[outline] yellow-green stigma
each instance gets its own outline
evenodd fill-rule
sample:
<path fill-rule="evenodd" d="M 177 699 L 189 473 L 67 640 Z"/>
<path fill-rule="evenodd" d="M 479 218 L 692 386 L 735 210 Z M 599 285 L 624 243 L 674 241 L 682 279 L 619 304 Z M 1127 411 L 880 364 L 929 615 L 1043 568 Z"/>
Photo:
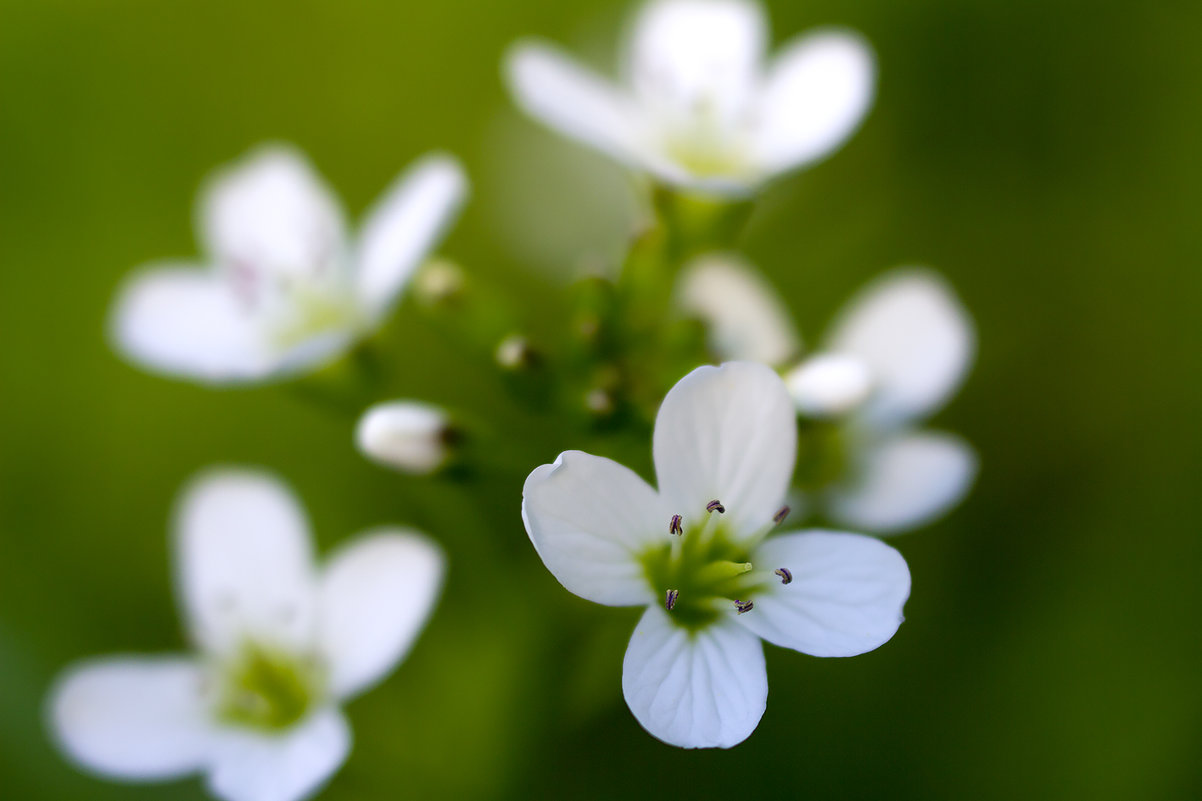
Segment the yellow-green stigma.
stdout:
<path fill-rule="evenodd" d="M 314 661 L 255 644 L 246 644 L 234 661 L 226 667 L 221 687 L 218 708 L 218 718 L 229 724 L 270 731 L 286 729 L 301 720 L 311 708 L 319 694 L 322 681 L 321 669 Z"/>
<path fill-rule="evenodd" d="M 302 283 L 289 288 L 287 312 L 274 321 L 270 331 L 272 344 L 280 350 L 287 350 L 321 334 L 353 328 L 360 324 L 360 315 L 353 299 L 348 293 L 336 291 L 324 286 L 309 286 Z"/>
<path fill-rule="evenodd" d="M 739 544 L 723 520 L 724 506 L 715 499 L 692 522 L 676 514 L 666 523 L 669 534 L 664 543 L 646 551 L 641 559 L 646 577 L 659 596 L 674 622 L 691 630 L 700 629 L 732 611 L 741 613 L 754 607 L 748 599 L 759 591 L 773 574 L 753 571 L 747 544 Z"/>

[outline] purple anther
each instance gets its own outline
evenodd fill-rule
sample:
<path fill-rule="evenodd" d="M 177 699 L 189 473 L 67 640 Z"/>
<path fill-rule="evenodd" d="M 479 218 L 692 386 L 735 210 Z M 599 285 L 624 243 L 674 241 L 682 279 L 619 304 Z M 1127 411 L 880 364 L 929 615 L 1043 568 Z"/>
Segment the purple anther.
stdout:
<path fill-rule="evenodd" d="M 791 511 L 789 506 L 785 505 L 778 510 L 773 517 L 774 524 L 778 525 L 781 524 Z"/>
<path fill-rule="evenodd" d="M 792 575 L 789 569 L 782 567 L 775 570 L 774 573 L 780 577 L 782 584 L 789 584 L 792 580 Z"/>
<path fill-rule="evenodd" d="M 665 606 L 668 611 L 672 611 L 676 604 L 679 596 L 679 591 L 677 590 L 671 589 L 666 591 L 666 597 Z"/>
<path fill-rule="evenodd" d="M 669 533 L 675 535 L 683 535 L 682 521 L 682 517 L 679 513 L 672 516 L 670 522 Z"/>
<path fill-rule="evenodd" d="M 752 610 L 755 604 L 751 601 L 743 601 L 736 599 L 733 601 L 737 614 L 742 614 Z"/>
<path fill-rule="evenodd" d="M 716 511 L 720 513 L 725 513 L 725 508 L 720 501 L 715 499 L 707 504 L 706 509 L 707 512 L 712 512 Z"/>

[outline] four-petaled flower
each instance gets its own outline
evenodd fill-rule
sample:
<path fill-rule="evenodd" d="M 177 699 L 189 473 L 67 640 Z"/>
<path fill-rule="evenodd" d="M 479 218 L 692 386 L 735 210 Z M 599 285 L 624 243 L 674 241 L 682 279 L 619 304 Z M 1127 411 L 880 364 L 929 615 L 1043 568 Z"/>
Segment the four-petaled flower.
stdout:
<path fill-rule="evenodd" d="M 975 335 L 970 317 L 946 283 L 930 270 L 897 269 L 880 277 L 845 306 L 820 349 L 784 376 L 812 448 L 802 467 L 808 503 L 837 524 L 884 535 L 912 529 L 939 517 L 963 498 L 976 476 L 977 460 L 972 447 L 958 436 L 943 431 L 915 430 L 915 424 L 938 410 L 958 388 L 975 356 Z"/>
<path fill-rule="evenodd" d="M 763 64 L 768 29 L 761 6 L 752 0 L 652 0 L 636 16 L 625 51 L 624 86 L 616 86 L 542 42 L 522 42 L 511 50 L 505 68 L 518 103 L 530 114 L 563 133 L 670 184 L 707 193 L 741 195 L 753 190 L 764 180 L 829 154 L 851 134 L 869 107 L 873 96 L 875 69 L 871 51 L 859 36 L 845 31 L 821 31 L 791 40 L 769 64 Z"/>
<path fill-rule="evenodd" d="M 188 489 L 180 505 L 175 553 L 183 614 L 199 654 L 191 657 L 112 656 L 75 665 L 60 680 L 51 696 L 51 724 L 64 751 L 79 764 L 102 775 L 129 780 L 160 780 L 197 772 L 206 772 L 210 791 L 228 801 L 296 801 L 317 789 L 344 762 L 350 747 L 350 732 L 337 704 L 371 687 L 389 673 L 409 649 L 429 615 L 440 588 L 444 567 L 440 549 L 421 535 L 396 529 L 379 529 L 340 549 L 320 571 L 314 567 L 304 513 L 286 488 L 264 474 L 224 470 L 201 478 Z"/>
<path fill-rule="evenodd" d="M 872 650 L 890 639 L 899 626 L 911 583 L 907 565 L 899 553 L 875 538 L 828 531 L 807 531 L 769 536 L 789 513 L 784 503 L 796 455 L 796 417 L 784 384 L 772 369 L 756 363 L 736 362 L 694 370 L 668 393 L 657 416 L 652 444 L 658 492 L 627 468 L 607 459 L 572 450 L 533 471 L 525 482 L 522 511 L 526 529 L 541 559 L 563 586 L 580 597 L 605 605 L 648 605 L 630 640 L 623 664 L 623 693 L 636 719 L 656 738 L 681 747 L 730 747 L 750 736 L 764 712 L 768 687 L 760 639 L 817 656 L 849 656 Z"/>
<path fill-rule="evenodd" d="M 457 212 L 466 192 L 466 180 L 457 162 L 445 155 L 427 155 L 403 173 L 369 213 L 356 242 L 350 243 L 339 203 L 300 154 L 286 147 L 268 146 L 255 151 L 242 162 L 219 173 L 201 194 L 199 220 L 200 236 L 209 261 L 207 268 L 175 264 L 156 264 L 135 273 L 120 290 L 112 321 L 114 343 L 127 358 L 154 372 L 210 383 L 250 382 L 312 370 L 339 355 L 381 323 L 414 272 Z"/>

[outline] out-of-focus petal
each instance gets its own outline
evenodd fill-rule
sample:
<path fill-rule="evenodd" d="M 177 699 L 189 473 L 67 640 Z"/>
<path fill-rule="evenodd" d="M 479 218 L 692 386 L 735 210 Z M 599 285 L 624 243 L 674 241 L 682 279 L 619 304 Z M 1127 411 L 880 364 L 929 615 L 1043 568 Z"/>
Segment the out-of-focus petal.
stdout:
<path fill-rule="evenodd" d="M 298 801 L 314 794 L 345 760 L 351 746 L 351 733 L 339 710 L 326 708 L 316 712 L 297 726 L 275 735 L 224 728 L 218 741 L 207 783 L 212 793 L 226 801 Z"/>
<path fill-rule="evenodd" d="M 624 696 L 634 716 L 649 733 L 668 744 L 684 748 L 731 747 L 745 740 L 759 723 L 765 709 L 768 688 L 764 659 L 759 638 L 728 618 L 693 633 L 674 624 L 667 613 L 655 605 L 648 608 L 633 633 L 624 658 L 622 683 Z"/>
<path fill-rule="evenodd" d="M 339 699 L 358 694 L 387 675 L 407 652 L 427 621 L 442 584 L 444 560 L 441 550 L 425 536 L 398 529 L 382 529 L 359 538 L 335 553 L 320 578 L 318 608 L 318 642 L 330 670 L 329 689 Z"/>
<path fill-rule="evenodd" d="M 866 422 L 879 426 L 890 426 L 934 413 L 959 386 L 974 356 L 975 339 L 971 318 L 943 279 L 928 270 L 903 269 L 890 272 L 867 287 L 850 302 L 834 328 L 826 350 L 856 357 L 868 366 L 873 376 L 874 392 L 861 414 Z"/>
<path fill-rule="evenodd" d="M 359 295 L 372 315 L 385 312 L 456 216 L 467 194 L 468 184 L 462 168 L 454 158 L 442 154 L 429 154 L 418 161 L 399 177 L 370 212 L 363 227 L 359 247 L 356 283 Z"/>
<path fill-rule="evenodd" d="M 753 362 L 730 362 L 718 367 L 706 366 L 695 369 L 673 387 L 663 401 L 657 416 L 653 438 L 653 451 L 660 494 L 671 506 L 671 512 L 683 515 L 685 527 L 704 516 L 707 503 L 720 499 L 735 536 L 751 537 L 760 527 L 768 525 L 783 503 L 794 467 L 797 433 L 795 413 L 785 385 L 771 368 Z"/>
<path fill-rule="evenodd" d="M 754 90 L 761 64 L 766 36 L 766 24 L 760 5 L 748 0 L 654 0 L 642 7 L 633 24 L 628 45 L 628 77 L 637 96 L 652 113 L 692 116 L 701 109 L 719 119 L 730 120 L 745 111 Z"/>
<path fill-rule="evenodd" d="M 898 434 L 872 444 L 862 453 L 857 480 L 827 492 L 828 515 L 842 525 L 881 534 L 894 533 L 917 527 L 940 516 L 962 499 L 971 485 L 977 471 L 977 459 L 971 447 L 959 437 L 941 432 L 922 431 Z"/>
<path fill-rule="evenodd" d="M 642 167 L 649 156 L 642 142 L 641 119 L 631 100 L 604 79 L 583 67 L 554 47 L 537 41 L 523 41 L 513 46 L 506 57 L 505 72 L 511 91 L 517 102 L 527 113 L 563 134 L 591 146 L 629 166 Z"/>
<path fill-rule="evenodd" d="M 555 463 L 540 466 L 528 476 L 523 489 L 522 517 L 530 539 L 549 570 L 564 587 L 580 597 L 602 604 L 618 606 L 643 604 L 653 601 L 651 590 L 637 556 L 656 542 L 668 542 L 671 513 L 652 488 L 630 470 L 611 460 L 576 451 L 562 452 Z"/>
<path fill-rule="evenodd" d="M 51 692 L 49 713 L 53 731 L 61 747 L 74 761 L 92 771 L 112 777 L 136 780 L 168 779 L 201 769 L 209 751 L 210 739 L 205 706 L 202 701 L 202 674 L 193 661 L 175 658 L 112 657 L 85 662 L 70 669 Z"/>
<path fill-rule="evenodd" d="M 177 512 L 176 565 L 184 614 L 196 641 L 204 648 L 221 653 L 232 652 L 248 638 L 260 644 L 303 650 L 312 644 L 314 614 L 315 582 L 308 526 L 302 508 L 286 487 L 269 474 L 245 470 L 217 470 L 200 475 L 184 492 Z"/>
<path fill-rule="evenodd" d="M 852 33 L 826 31 L 803 36 L 789 43 L 771 63 L 759 102 L 759 124 L 754 146 L 758 163 L 766 171 L 779 172 L 822 157 L 838 147 L 856 128 L 871 105 L 874 93 L 875 67 L 871 49 L 861 37 Z"/>
<path fill-rule="evenodd" d="M 800 341 L 784 304 L 768 282 L 734 257 L 716 254 L 696 260 L 682 275 L 678 289 L 679 301 L 685 310 L 707 324 L 711 349 L 723 359 L 754 361 L 777 366 L 793 357 L 800 348 Z"/>
<path fill-rule="evenodd" d="M 835 417 L 849 412 L 860 404 L 868 395 L 871 389 L 871 374 L 867 366 L 854 357 L 841 354 L 818 354 L 809 358 L 785 375 L 784 380 L 796 407 L 801 414 L 815 418 Z"/>
<path fill-rule="evenodd" d="M 254 317 L 235 295 L 228 283 L 213 273 L 190 267 L 163 265 L 140 270 L 128 279 L 118 294 L 110 324 L 115 346 L 130 360 L 154 372 L 211 383 L 237 382 L 262 378 L 276 369 L 275 361 L 265 346 Z"/>
<path fill-rule="evenodd" d="M 910 575 L 904 559 L 896 550 L 878 540 L 861 535 L 822 531 L 814 531 L 771 537 L 753 555 L 757 568 L 768 570 L 784 568 L 792 574 L 789 584 L 774 580 L 763 593 L 756 595 L 754 610 L 737 617 L 737 621 L 769 642 L 816 656 L 847 657 L 873 650 L 892 638 L 902 621 L 902 609 L 910 591 Z"/>
<path fill-rule="evenodd" d="M 302 155 L 291 147 L 269 144 L 253 151 L 241 160 L 215 174 L 205 187 L 201 200 L 201 231 L 206 247 L 219 264 L 236 268 L 248 268 L 269 277 L 313 277 L 328 269 L 336 269 L 346 252 L 345 226 L 338 201 Z"/>

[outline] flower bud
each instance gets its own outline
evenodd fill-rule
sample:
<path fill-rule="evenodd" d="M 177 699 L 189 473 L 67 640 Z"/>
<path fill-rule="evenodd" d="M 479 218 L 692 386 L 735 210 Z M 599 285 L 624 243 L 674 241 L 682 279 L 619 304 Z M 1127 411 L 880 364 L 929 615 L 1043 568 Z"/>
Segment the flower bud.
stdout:
<path fill-rule="evenodd" d="M 444 411 L 435 406 L 411 401 L 393 401 L 372 406 L 362 416 L 357 425 L 355 435 L 357 446 L 362 453 L 373 461 L 413 474 L 427 474 L 435 471 L 445 463 L 449 455 L 449 435 L 452 429 Z"/>
<path fill-rule="evenodd" d="M 787 373 L 783 378 L 798 411 L 807 416 L 819 418 L 839 416 L 852 410 L 866 399 L 871 389 L 871 376 L 867 367 L 861 362 L 853 357 L 836 354 L 819 354 L 808 359 Z"/>

